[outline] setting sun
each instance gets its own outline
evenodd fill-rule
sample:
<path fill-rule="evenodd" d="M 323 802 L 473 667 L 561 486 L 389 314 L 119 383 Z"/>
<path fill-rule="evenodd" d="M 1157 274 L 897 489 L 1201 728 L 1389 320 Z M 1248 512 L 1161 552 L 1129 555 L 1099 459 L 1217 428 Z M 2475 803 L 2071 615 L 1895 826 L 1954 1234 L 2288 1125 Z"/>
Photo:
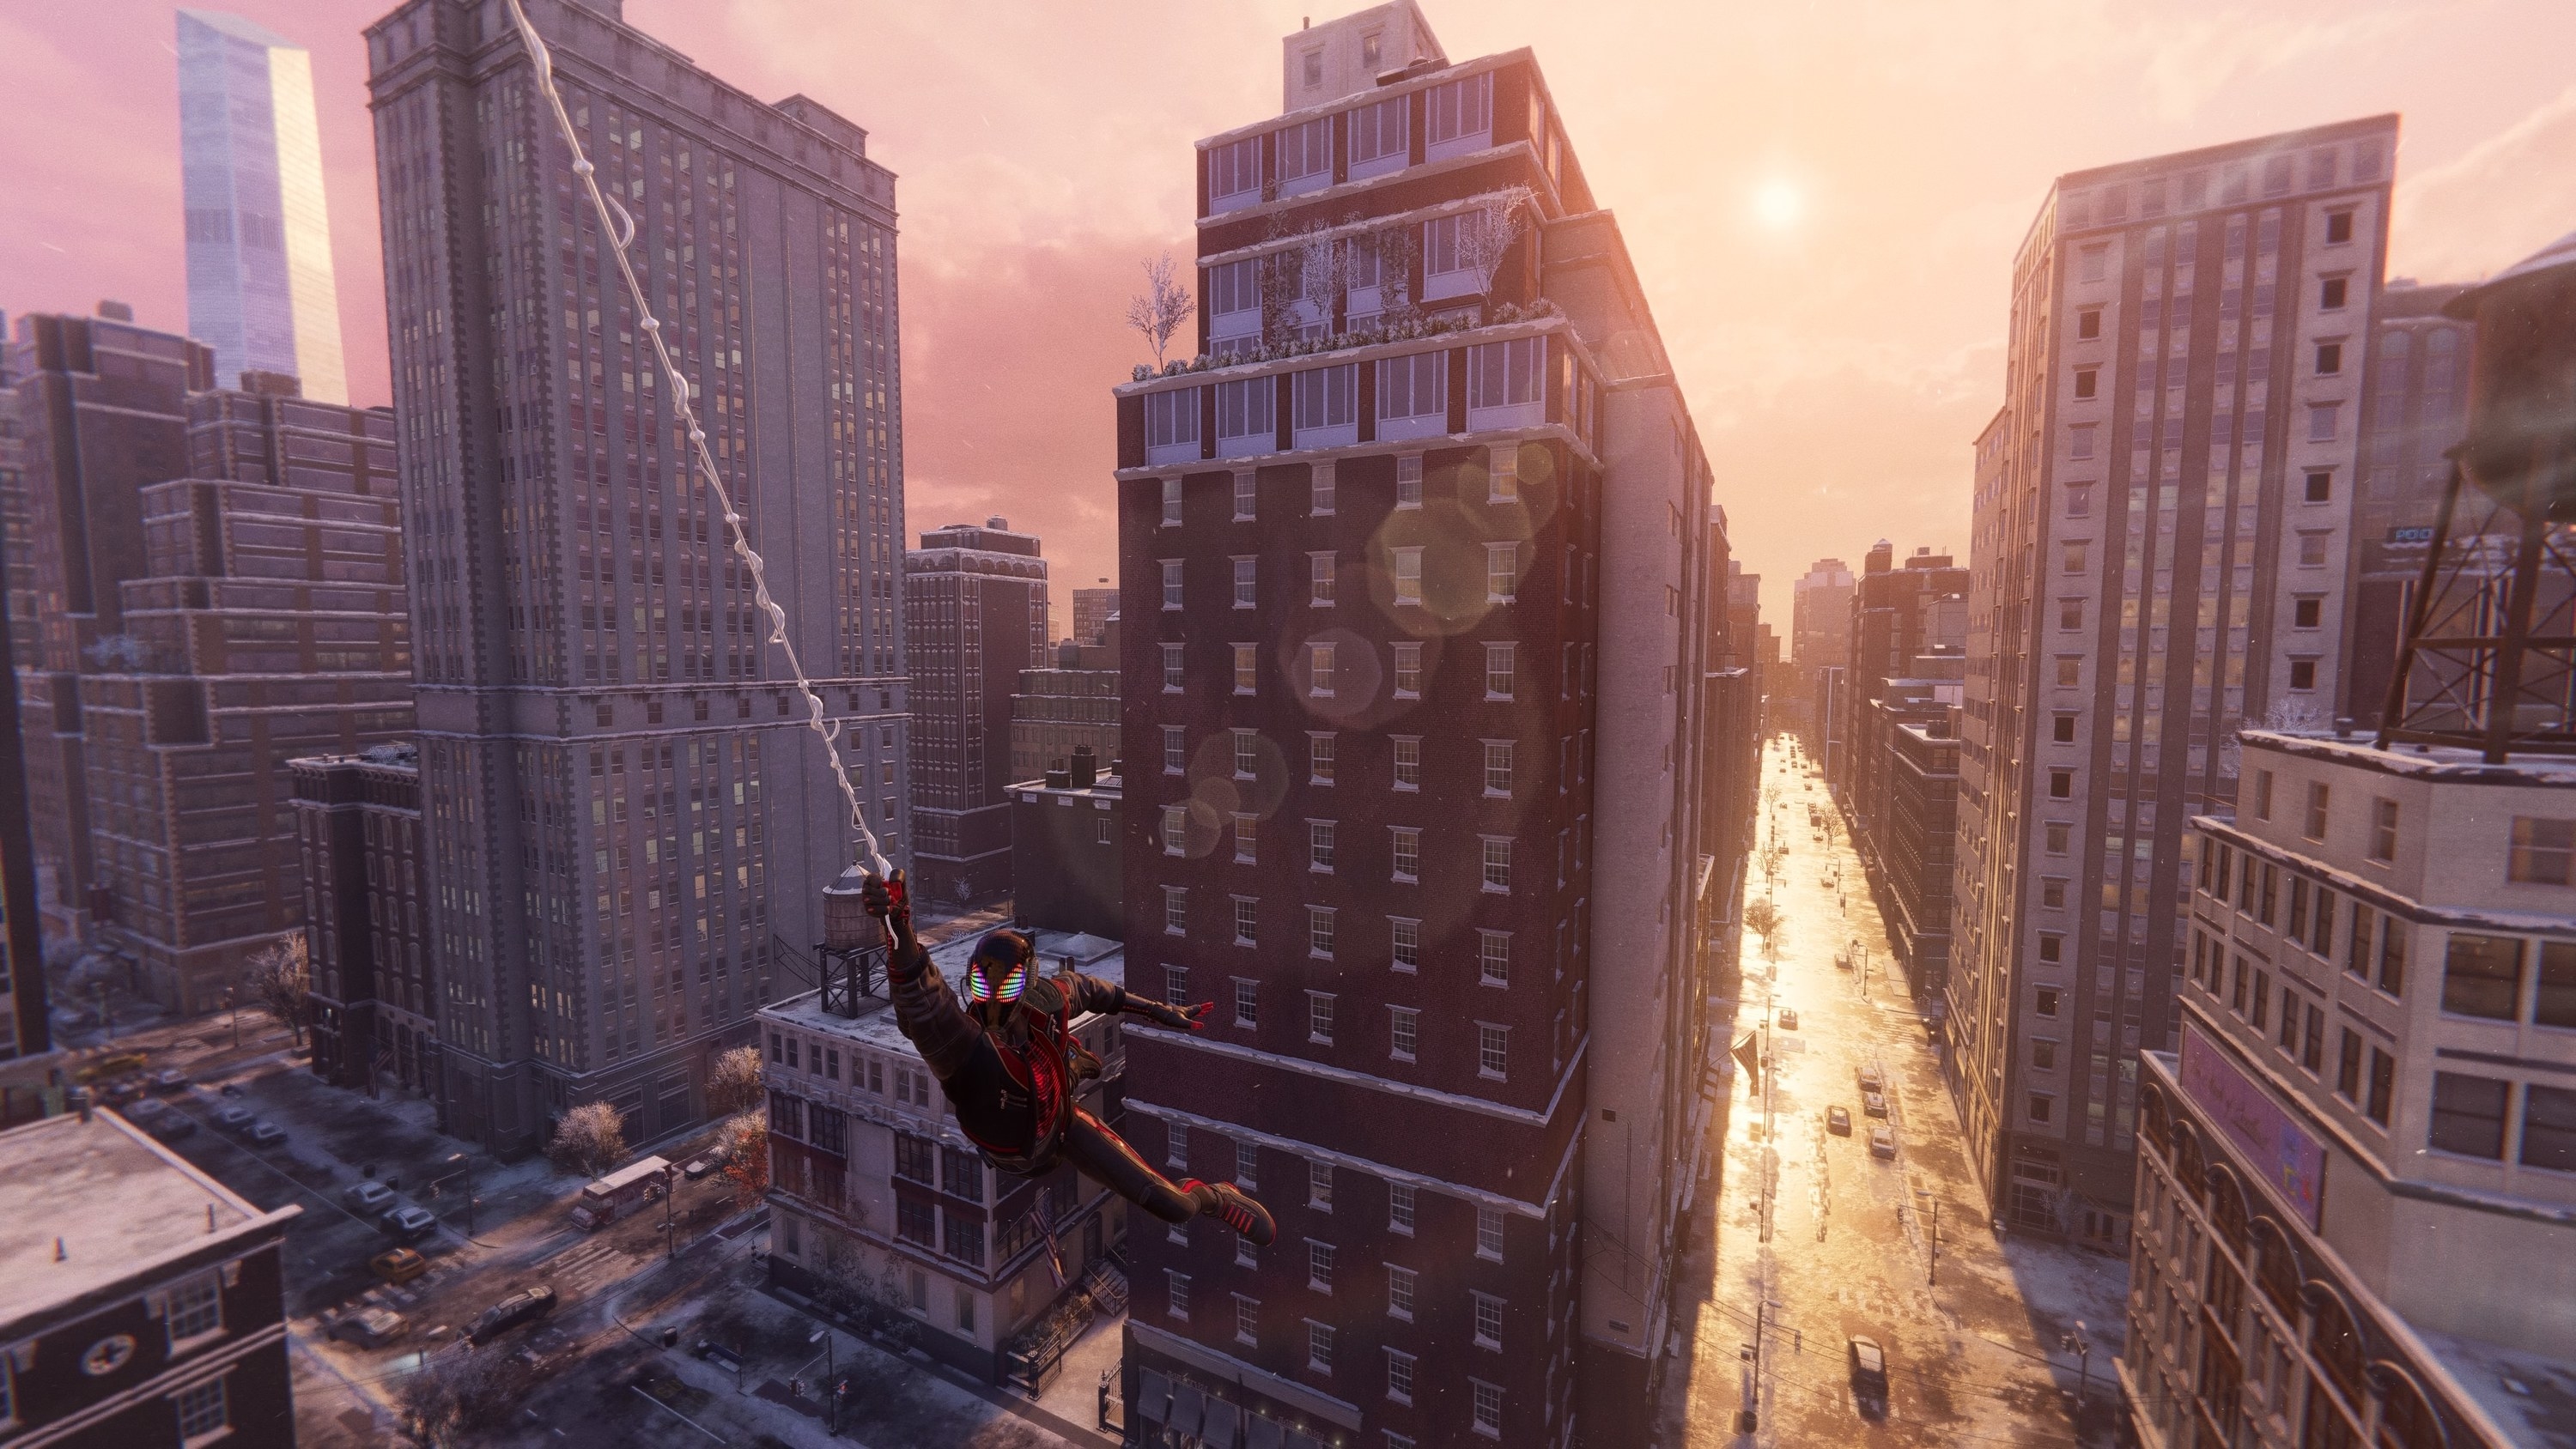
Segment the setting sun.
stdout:
<path fill-rule="evenodd" d="M 1759 184 L 1753 195 L 1752 206 L 1755 217 L 1767 229 L 1785 231 L 1798 224 L 1805 211 L 1805 197 L 1795 183 L 1780 177 Z"/>

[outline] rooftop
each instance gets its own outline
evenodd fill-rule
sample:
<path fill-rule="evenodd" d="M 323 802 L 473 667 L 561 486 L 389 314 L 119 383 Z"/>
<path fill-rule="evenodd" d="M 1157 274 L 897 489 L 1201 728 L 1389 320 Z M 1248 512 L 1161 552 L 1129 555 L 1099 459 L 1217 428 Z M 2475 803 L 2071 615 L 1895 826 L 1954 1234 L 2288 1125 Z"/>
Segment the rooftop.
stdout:
<path fill-rule="evenodd" d="M 862 998 L 860 1015 L 854 1018 L 823 1010 L 820 991 L 811 991 L 764 1009 L 762 1017 L 892 1052 L 909 1052 L 914 1050 L 897 1026 L 891 1003 L 880 997 Z M 1124 986 L 1123 943 L 1083 933 L 1040 930 L 1033 933 L 1043 974 L 1054 974 L 1068 967 Z M 929 954 L 953 992 L 958 990 L 981 932 L 967 932 L 929 947 Z"/>
<path fill-rule="evenodd" d="M 67 1113 L 0 1133 L 0 1272 L 11 1285 L 4 1321 L 20 1323 L 198 1250 L 210 1241 L 289 1219 L 301 1210 L 291 1205 L 266 1214 L 163 1148 L 110 1110 Z"/>
<path fill-rule="evenodd" d="M 2402 744 L 2381 750 L 2369 736 L 2357 731 L 2347 739 L 2333 734 L 2247 729 L 2238 736 L 2244 747 L 2331 761 L 2345 766 L 2448 783 L 2576 789 L 2576 757 L 2529 754 L 2516 755 L 2501 763 L 2488 763 L 2477 749 L 2439 744 Z"/>

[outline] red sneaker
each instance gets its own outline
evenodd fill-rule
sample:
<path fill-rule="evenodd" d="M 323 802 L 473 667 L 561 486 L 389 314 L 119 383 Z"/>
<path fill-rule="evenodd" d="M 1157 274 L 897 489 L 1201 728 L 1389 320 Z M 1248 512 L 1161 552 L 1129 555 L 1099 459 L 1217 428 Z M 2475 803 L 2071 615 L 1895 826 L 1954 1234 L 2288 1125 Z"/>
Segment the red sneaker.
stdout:
<path fill-rule="evenodd" d="M 1275 1223 L 1268 1211 L 1256 1200 L 1229 1183 L 1205 1184 L 1212 1197 L 1203 1211 L 1205 1215 L 1215 1216 L 1236 1232 L 1258 1246 L 1267 1246 L 1275 1240 Z"/>

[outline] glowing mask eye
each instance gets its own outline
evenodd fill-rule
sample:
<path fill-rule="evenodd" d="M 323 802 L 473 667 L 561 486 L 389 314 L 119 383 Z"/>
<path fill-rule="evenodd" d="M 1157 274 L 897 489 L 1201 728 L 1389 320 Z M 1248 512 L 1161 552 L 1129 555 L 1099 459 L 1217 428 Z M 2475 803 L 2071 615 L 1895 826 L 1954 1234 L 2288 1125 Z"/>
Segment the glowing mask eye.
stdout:
<path fill-rule="evenodd" d="M 984 972 L 978 968 L 969 971 L 968 994 L 970 1001 L 981 1002 L 991 999 L 991 994 Z"/>
<path fill-rule="evenodd" d="M 1017 1000 L 1023 993 L 1026 977 L 1026 967 L 1015 965 L 1004 975 L 995 992 L 995 999 L 1006 1002 Z"/>

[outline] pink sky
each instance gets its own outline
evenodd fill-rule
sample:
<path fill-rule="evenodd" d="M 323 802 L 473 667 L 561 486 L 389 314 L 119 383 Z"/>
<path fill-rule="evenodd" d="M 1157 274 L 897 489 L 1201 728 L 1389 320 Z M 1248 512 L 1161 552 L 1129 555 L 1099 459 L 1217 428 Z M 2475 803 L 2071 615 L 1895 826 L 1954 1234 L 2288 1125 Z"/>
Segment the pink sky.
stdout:
<path fill-rule="evenodd" d="M 1788 581 L 1824 554 L 1856 563 L 1873 539 L 1966 549 L 1970 441 L 1999 402 L 2010 257 L 2051 177 L 2087 166 L 2392 109 L 2405 114 L 2392 274 L 2451 281 L 2494 271 L 2576 225 L 2576 8 L 2558 0 L 1973 0 L 1750 4 L 1426 0 L 1430 19 L 1452 57 L 1534 48 L 1599 198 L 1618 214 L 1707 444 L 1740 558 L 1765 575 L 1765 613 L 1785 630 Z M 1111 387 L 1144 352 L 1119 319 L 1145 257 L 1190 254 L 1190 142 L 1278 109 L 1279 37 L 1322 3 L 843 0 L 628 0 L 627 19 L 756 95 L 809 94 L 871 130 L 871 154 L 900 174 L 907 465 L 912 530 L 999 511 L 1047 539 L 1063 627 L 1066 593 L 1113 567 Z M 143 322 L 177 329 L 186 321 L 171 7 L 141 0 L 90 0 L 0 13 L 12 102 L 0 167 L 0 309 L 86 311 L 102 296 L 131 301 Z M 386 401 L 384 324 L 361 28 L 391 6 L 380 0 L 244 0 L 229 6 L 313 50 L 353 399 Z"/>

